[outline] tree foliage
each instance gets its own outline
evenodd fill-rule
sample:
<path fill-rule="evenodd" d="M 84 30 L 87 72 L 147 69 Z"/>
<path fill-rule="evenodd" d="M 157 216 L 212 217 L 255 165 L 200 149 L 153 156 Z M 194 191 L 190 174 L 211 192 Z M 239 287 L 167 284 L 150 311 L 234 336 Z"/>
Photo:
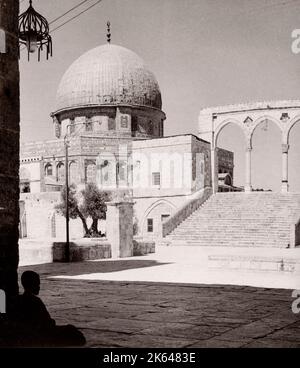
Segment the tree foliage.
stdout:
<path fill-rule="evenodd" d="M 106 219 L 106 214 L 107 208 L 106 204 L 110 199 L 110 193 L 99 190 L 95 184 L 90 183 L 80 192 L 77 191 L 76 185 L 73 184 L 69 186 L 69 198 L 68 202 L 69 210 L 69 216 L 73 219 L 80 218 L 84 227 L 85 237 L 97 237 L 103 235 L 98 230 L 98 221 Z M 63 187 L 61 193 L 61 203 L 56 206 L 56 211 L 66 217 L 66 187 Z M 92 219 L 91 227 L 88 227 L 87 222 L 88 217 Z"/>
<path fill-rule="evenodd" d="M 78 199 L 76 195 L 77 193 L 77 189 L 75 184 L 71 184 L 69 187 L 69 196 L 68 200 L 69 208 L 69 215 L 71 219 L 76 219 L 78 216 L 78 212 L 79 208 Z M 64 186 L 61 191 L 61 203 L 59 203 L 56 207 L 57 212 L 63 215 L 64 216 L 66 216 L 66 197 L 67 195 L 66 190 L 66 186 Z"/>

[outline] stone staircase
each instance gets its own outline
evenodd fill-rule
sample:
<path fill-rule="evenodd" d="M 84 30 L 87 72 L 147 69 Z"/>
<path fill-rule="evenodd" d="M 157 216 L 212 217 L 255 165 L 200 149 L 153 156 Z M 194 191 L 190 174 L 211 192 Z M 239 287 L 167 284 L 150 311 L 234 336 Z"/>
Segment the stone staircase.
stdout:
<path fill-rule="evenodd" d="M 299 234 L 295 241 L 295 226 L 300 217 L 300 193 L 290 193 L 284 194 L 272 192 L 253 192 L 248 194 L 243 192 L 236 193 L 218 193 L 212 196 L 199 208 L 195 211 L 164 239 L 174 245 L 220 246 L 253 247 L 270 247 L 283 248 L 294 247 L 299 238 Z"/>

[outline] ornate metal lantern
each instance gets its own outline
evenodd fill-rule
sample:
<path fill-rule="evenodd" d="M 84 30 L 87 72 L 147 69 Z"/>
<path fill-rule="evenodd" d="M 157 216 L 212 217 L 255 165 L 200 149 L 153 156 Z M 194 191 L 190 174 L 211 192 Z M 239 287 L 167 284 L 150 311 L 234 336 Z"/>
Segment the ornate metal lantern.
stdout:
<path fill-rule="evenodd" d="M 49 55 L 52 56 L 52 41 L 51 37 L 49 33 L 49 25 L 47 21 L 43 16 L 36 12 L 32 5 L 32 0 L 29 0 L 29 5 L 28 9 L 19 16 L 19 41 L 21 45 L 25 45 L 28 51 L 28 61 L 29 59 L 30 53 L 35 53 L 33 52 L 38 51 L 38 61 L 40 61 L 40 54 L 44 47 L 46 48 L 46 55 L 48 60 Z"/>

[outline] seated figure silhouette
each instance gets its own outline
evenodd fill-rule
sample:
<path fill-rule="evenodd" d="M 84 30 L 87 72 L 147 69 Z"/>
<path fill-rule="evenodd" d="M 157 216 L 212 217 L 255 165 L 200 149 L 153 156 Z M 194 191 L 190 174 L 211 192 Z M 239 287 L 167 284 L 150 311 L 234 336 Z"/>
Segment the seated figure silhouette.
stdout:
<path fill-rule="evenodd" d="M 55 326 L 55 321 L 51 318 L 49 313 L 46 307 L 42 301 L 38 296 L 40 289 L 40 277 L 36 272 L 32 271 L 25 271 L 21 277 L 21 281 L 24 291 L 23 295 L 20 295 L 18 299 L 18 306 L 17 317 L 19 321 L 26 325 L 30 326 L 34 326 L 35 329 L 44 329 L 50 328 Z"/>
<path fill-rule="evenodd" d="M 20 329 L 20 340 L 22 345 L 39 346 L 80 346 L 85 344 L 85 339 L 83 334 L 75 327 L 71 325 L 61 326 L 56 326 L 55 320 L 52 319 L 45 305 L 38 296 L 40 289 L 40 277 L 35 271 L 25 271 L 21 277 L 21 282 L 24 289 L 24 293 L 18 297 L 17 306 L 16 304 L 15 321 Z"/>

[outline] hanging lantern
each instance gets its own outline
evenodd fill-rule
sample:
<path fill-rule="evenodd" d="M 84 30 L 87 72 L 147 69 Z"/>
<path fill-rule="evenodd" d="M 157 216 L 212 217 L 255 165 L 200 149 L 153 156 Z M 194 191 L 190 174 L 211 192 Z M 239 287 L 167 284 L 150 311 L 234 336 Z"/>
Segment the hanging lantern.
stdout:
<path fill-rule="evenodd" d="M 19 41 L 21 45 L 25 45 L 27 49 L 28 53 L 28 61 L 31 53 L 38 51 L 38 61 L 40 61 L 40 54 L 45 47 L 46 51 L 46 57 L 52 56 L 52 40 L 49 34 L 49 25 L 47 21 L 43 16 L 36 12 L 32 5 L 32 0 L 30 0 L 28 9 L 23 13 L 19 17 Z"/>

